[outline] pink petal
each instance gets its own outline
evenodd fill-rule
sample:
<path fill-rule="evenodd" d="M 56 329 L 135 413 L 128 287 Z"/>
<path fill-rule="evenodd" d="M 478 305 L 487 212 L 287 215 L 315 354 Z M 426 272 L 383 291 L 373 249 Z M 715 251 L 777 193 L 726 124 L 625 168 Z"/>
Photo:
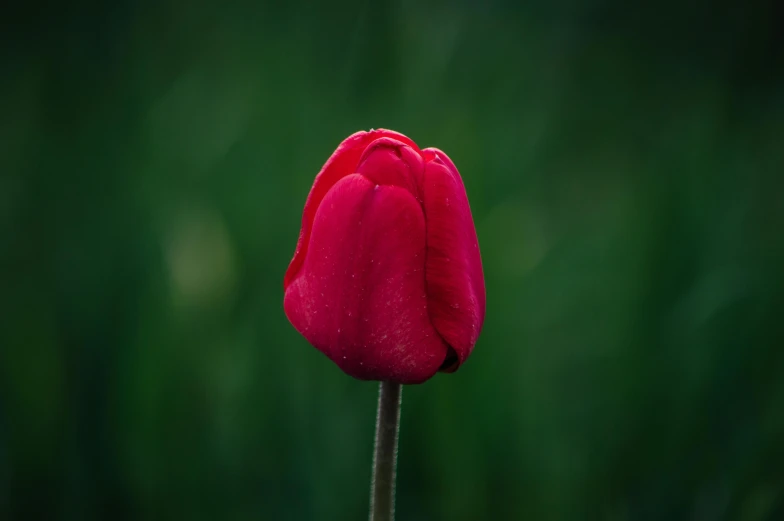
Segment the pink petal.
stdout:
<path fill-rule="evenodd" d="M 470 354 L 481 330 L 485 314 L 485 288 L 480 253 L 475 229 L 465 189 L 461 178 L 452 161 L 442 151 L 432 148 L 421 151 L 426 160 L 424 182 L 424 207 L 427 225 L 427 251 L 426 272 L 429 314 L 433 325 L 440 335 L 454 350 L 457 357 L 455 366 L 443 368 L 455 370 Z"/>
<path fill-rule="evenodd" d="M 420 383 L 433 376 L 446 358 L 448 347 L 431 324 L 425 287 L 424 259 L 426 251 L 425 221 L 420 205 L 407 190 L 396 186 L 378 186 L 359 174 L 344 177 L 331 188 L 316 212 L 307 252 L 299 272 L 286 289 L 284 308 L 291 323 L 307 340 L 331 359 L 347 374 L 363 380 L 389 380 L 407 384 Z"/>
<path fill-rule="evenodd" d="M 393 131 L 382 129 L 367 132 L 361 131 L 350 136 L 343 141 L 322 168 L 316 178 L 306 201 L 303 213 L 301 229 L 294 256 L 284 276 L 284 288 L 288 286 L 302 265 L 307 249 L 314 217 L 320 204 L 332 186 L 345 176 L 354 173 L 364 150 L 372 141 L 383 137 L 389 137 L 410 146 L 415 150 L 419 150 L 415 143 L 405 136 Z"/>
<path fill-rule="evenodd" d="M 389 138 L 381 138 L 374 141 L 368 146 L 360 159 L 356 172 L 362 174 L 375 184 L 399 186 L 409 191 L 417 200 L 421 202 L 420 188 L 424 173 L 424 163 L 419 151 L 397 140 Z"/>

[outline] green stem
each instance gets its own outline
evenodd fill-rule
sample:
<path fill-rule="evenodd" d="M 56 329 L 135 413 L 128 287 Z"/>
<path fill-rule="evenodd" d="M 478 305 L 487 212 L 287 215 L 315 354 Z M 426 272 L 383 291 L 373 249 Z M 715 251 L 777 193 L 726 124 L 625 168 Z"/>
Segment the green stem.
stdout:
<path fill-rule="evenodd" d="M 402 390 L 401 384 L 389 382 L 380 382 L 379 394 L 372 481 L 371 486 L 370 521 L 394 521 L 394 500 L 396 464 Z"/>

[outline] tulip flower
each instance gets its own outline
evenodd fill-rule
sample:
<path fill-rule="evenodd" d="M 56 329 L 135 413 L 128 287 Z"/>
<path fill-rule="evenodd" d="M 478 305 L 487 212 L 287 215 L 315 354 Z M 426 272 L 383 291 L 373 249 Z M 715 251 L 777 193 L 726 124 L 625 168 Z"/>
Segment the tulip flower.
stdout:
<path fill-rule="evenodd" d="M 294 327 L 313 345 L 348 374 L 362 380 L 381 380 L 380 386 L 371 490 L 370 521 L 392 521 L 394 517 L 394 487 L 402 384 L 421 384 L 439 371 L 453 372 L 470 356 L 481 330 L 485 313 L 485 289 L 478 241 L 465 189 L 455 165 L 444 152 L 434 148 L 420 149 L 413 141 L 401 134 L 386 129 L 355 133 L 342 142 L 317 175 L 304 207 L 301 230 L 295 252 L 284 278 L 284 311 Z"/>
<path fill-rule="evenodd" d="M 284 310 L 292 325 L 313 345 L 348 374 L 359 379 L 413 384 L 424 382 L 440 371 L 453 372 L 468 358 L 478 338 L 485 315 L 485 289 L 478 241 L 466 193 L 459 171 L 445 153 L 435 148 L 420 149 L 413 141 L 401 134 L 386 129 L 355 133 L 343 141 L 318 174 L 305 204 L 298 243 L 284 280 Z"/>

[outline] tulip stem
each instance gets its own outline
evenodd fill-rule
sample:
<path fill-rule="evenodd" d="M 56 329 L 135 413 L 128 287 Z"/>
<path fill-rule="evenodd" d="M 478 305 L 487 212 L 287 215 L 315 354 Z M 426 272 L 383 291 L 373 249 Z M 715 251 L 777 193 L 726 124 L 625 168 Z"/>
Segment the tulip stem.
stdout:
<path fill-rule="evenodd" d="M 382 381 L 380 384 L 377 416 L 370 505 L 370 521 L 394 521 L 394 504 L 397 451 L 402 392 L 402 384 Z"/>

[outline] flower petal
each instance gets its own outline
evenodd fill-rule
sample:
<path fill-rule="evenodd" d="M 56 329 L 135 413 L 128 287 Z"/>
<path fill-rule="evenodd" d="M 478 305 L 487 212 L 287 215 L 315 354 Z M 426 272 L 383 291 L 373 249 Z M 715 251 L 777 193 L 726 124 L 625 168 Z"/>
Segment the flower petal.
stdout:
<path fill-rule="evenodd" d="M 378 186 L 359 174 L 345 176 L 331 188 L 316 212 L 308 246 L 308 253 L 298 274 L 286 289 L 284 308 L 291 323 L 307 340 L 331 359 L 347 374 L 363 380 L 389 380 L 407 384 L 421 383 L 434 375 L 447 357 L 448 347 L 431 324 L 423 270 L 426 245 L 425 221 L 420 205 L 407 190 L 396 186 Z"/>
<path fill-rule="evenodd" d="M 397 140 L 385 137 L 373 141 L 365 150 L 360 159 L 356 172 L 362 174 L 375 184 L 399 186 L 409 191 L 417 200 L 421 202 L 420 188 L 424 172 L 424 163 L 419 152 L 413 148 Z"/>
<path fill-rule="evenodd" d="M 360 158 L 367 145 L 378 138 L 389 137 L 410 146 L 415 150 L 419 150 L 415 143 L 405 136 L 391 130 L 379 129 L 367 132 L 363 131 L 355 133 L 344 140 L 324 165 L 316 178 L 306 201 L 303 213 L 301 229 L 294 255 L 284 277 L 284 288 L 288 286 L 302 265 L 307 249 L 314 217 L 319 206 L 329 190 L 341 179 L 347 175 L 354 173 Z"/>
<path fill-rule="evenodd" d="M 465 189 L 461 178 L 452 161 L 438 149 L 426 149 L 421 152 L 426 160 L 423 189 L 424 193 L 424 207 L 427 224 L 427 250 L 426 273 L 428 301 L 428 309 L 432 324 L 442 337 L 455 351 L 458 363 L 453 367 L 444 367 L 453 370 L 469 356 L 478 337 L 484 320 L 486 299 L 481 260 L 477 237 Z"/>

